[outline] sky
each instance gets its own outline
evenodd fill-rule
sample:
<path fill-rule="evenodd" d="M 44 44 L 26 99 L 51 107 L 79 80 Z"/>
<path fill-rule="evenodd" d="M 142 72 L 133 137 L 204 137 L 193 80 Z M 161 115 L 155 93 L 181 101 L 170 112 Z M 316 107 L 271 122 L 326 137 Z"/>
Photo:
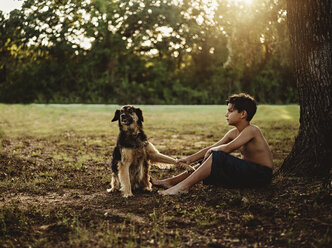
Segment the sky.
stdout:
<path fill-rule="evenodd" d="M 20 8 L 22 4 L 22 1 L 14 0 L 0 0 L 0 10 L 4 12 L 5 14 L 9 14 L 8 13 L 16 8 Z"/>

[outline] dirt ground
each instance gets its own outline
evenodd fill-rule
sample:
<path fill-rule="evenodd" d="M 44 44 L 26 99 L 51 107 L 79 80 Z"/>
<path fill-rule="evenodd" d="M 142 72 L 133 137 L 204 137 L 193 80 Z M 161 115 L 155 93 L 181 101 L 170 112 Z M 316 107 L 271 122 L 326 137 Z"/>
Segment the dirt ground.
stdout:
<path fill-rule="evenodd" d="M 134 192 L 134 197 L 124 199 L 119 192 L 110 194 L 106 192 L 110 181 L 110 165 L 106 158 L 110 156 L 110 148 L 95 141 L 108 139 L 105 137 L 73 137 L 65 136 L 45 139 L 28 138 L 6 139 L 2 141 L 2 152 L 0 159 L 0 247 L 7 247 L 332 247 L 332 193 L 330 189 L 322 188 L 320 183 L 301 178 L 276 176 L 270 186 L 259 189 L 232 189 L 213 186 L 195 185 L 188 195 L 160 197 L 155 186 L 152 193 Z M 150 174 L 156 178 L 162 178 L 180 173 L 179 169 L 163 169 L 154 166 Z M 168 154 L 174 154 L 173 150 L 161 152 Z"/>

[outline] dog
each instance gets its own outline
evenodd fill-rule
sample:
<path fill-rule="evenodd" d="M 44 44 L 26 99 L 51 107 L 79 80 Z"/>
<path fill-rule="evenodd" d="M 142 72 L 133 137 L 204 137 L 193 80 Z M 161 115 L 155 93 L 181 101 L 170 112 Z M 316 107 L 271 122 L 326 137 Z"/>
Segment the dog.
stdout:
<path fill-rule="evenodd" d="M 116 146 L 113 151 L 111 188 L 107 192 L 113 192 L 117 190 L 122 191 L 124 197 L 128 197 L 133 196 L 132 190 L 138 189 L 142 189 L 145 191 L 152 191 L 152 185 L 150 181 L 149 171 L 151 161 L 170 164 L 175 164 L 176 160 L 166 155 L 160 153 L 151 142 L 149 142 L 147 137 L 143 130 L 143 115 L 142 110 L 131 105 L 126 105 L 116 110 L 112 122 L 118 121 L 120 132 L 118 137 Z M 189 171 L 194 170 L 191 166 L 184 164 L 179 165 Z"/>

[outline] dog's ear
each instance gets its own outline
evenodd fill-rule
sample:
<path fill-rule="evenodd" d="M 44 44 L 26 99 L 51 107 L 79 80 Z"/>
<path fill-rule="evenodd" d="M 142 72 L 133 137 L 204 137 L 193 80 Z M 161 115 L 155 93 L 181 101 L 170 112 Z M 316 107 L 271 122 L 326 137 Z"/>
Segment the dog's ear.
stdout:
<path fill-rule="evenodd" d="M 142 110 L 139 108 L 135 108 L 135 112 L 139 119 L 139 121 L 143 122 L 144 121 L 143 116 Z"/>
<path fill-rule="evenodd" d="M 120 116 L 120 110 L 116 110 L 114 116 L 112 120 L 112 122 L 119 120 Z"/>

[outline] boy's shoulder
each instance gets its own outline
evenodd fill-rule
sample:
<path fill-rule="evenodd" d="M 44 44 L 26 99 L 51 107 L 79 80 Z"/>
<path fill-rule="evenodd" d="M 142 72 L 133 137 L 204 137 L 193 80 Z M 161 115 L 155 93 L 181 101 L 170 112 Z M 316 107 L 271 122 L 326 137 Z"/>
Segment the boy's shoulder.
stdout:
<path fill-rule="evenodd" d="M 251 124 L 248 125 L 248 126 L 244 128 L 241 132 L 244 130 L 249 131 L 256 131 L 260 130 L 259 127 Z M 234 134 L 238 135 L 239 133 L 239 131 L 236 127 L 231 129 L 227 132 L 230 134 Z"/>
<path fill-rule="evenodd" d="M 252 130 L 256 131 L 260 131 L 260 128 L 257 126 L 252 124 L 248 124 L 250 125 L 246 128 L 250 128 Z"/>
<path fill-rule="evenodd" d="M 243 135 L 248 136 L 248 135 L 251 136 L 256 136 L 261 134 L 260 128 L 257 126 L 250 124 L 242 130 L 241 133 L 243 133 Z M 236 136 L 239 135 L 238 129 L 237 131 L 236 128 L 235 129 L 233 132 Z M 237 132 L 237 135 L 236 133 Z"/>
<path fill-rule="evenodd" d="M 249 124 L 246 128 L 241 131 L 243 132 L 244 130 L 246 134 L 245 135 L 255 136 L 261 134 L 261 131 L 259 127 L 255 125 Z M 228 132 L 229 136 L 231 139 L 235 139 L 239 134 L 239 130 L 237 128 L 233 128 Z"/>
<path fill-rule="evenodd" d="M 261 131 L 259 127 L 255 125 L 251 124 L 250 125 L 246 127 L 247 131 L 253 132 L 256 133 L 260 133 Z"/>
<path fill-rule="evenodd" d="M 258 126 L 250 124 L 247 128 L 249 132 L 250 132 L 252 136 L 257 137 L 261 137 L 263 135 L 261 130 Z"/>

